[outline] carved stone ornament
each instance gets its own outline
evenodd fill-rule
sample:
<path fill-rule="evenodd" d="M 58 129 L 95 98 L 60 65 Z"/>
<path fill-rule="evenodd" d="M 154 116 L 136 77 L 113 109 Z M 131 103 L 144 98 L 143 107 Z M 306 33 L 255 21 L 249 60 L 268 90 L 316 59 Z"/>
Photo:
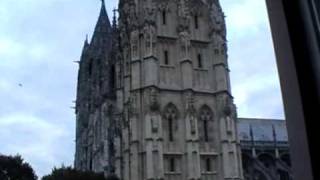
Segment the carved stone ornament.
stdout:
<path fill-rule="evenodd" d="M 146 14 L 144 16 L 145 20 L 145 24 L 154 25 L 156 24 L 156 14 L 157 16 L 156 12 L 157 14 L 155 7 L 157 6 L 155 5 L 154 4 L 152 1 L 147 4 L 146 5 L 144 8 L 144 12 L 142 13 Z"/>
<path fill-rule="evenodd" d="M 156 36 L 156 30 L 154 26 L 152 25 L 148 25 L 144 27 L 145 44 L 145 48 L 146 56 L 150 56 L 154 54 L 155 45 L 157 37 Z"/>
<path fill-rule="evenodd" d="M 233 114 L 232 113 L 233 106 L 231 101 L 230 98 L 225 98 L 224 112 L 225 116 L 229 117 Z"/>
<path fill-rule="evenodd" d="M 210 109 L 208 108 L 202 108 L 200 112 L 200 119 L 203 121 L 208 121 L 212 119 L 212 113 Z"/>
<path fill-rule="evenodd" d="M 125 13 L 126 22 L 130 25 L 131 29 L 136 29 L 138 26 L 138 19 L 136 14 L 135 5 L 134 3 L 125 3 L 123 9 L 124 15 Z"/>
<path fill-rule="evenodd" d="M 137 58 L 138 56 L 138 50 L 139 36 L 139 32 L 136 30 L 132 32 L 131 35 L 131 57 L 133 58 Z"/>
<path fill-rule="evenodd" d="M 212 3 L 210 15 L 211 23 L 211 33 L 213 33 L 215 32 L 224 37 L 226 36 L 225 23 L 224 19 L 224 15 L 220 7 L 219 7 L 214 3 Z"/>
<path fill-rule="evenodd" d="M 188 92 L 186 95 L 186 109 L 188 113 L 192 113 L 193 114 L 195 113 L 195 109 L 194 105 L 195 101 L 194 96 L 192 92 Z"/>
<path fill-rule="evenodd" d="M 136 109 L 137 105 L 137 96 L 136 94 L 132 94 L 129 98 L 127 102 L 128 106 L 128 111 L 130 115 L 133 115 L 137 113 L 137 107 Z"/>
<path fill-rule="evenodd" d="M 158 11 L 162 11 L 161 12 L 165 10 L 166 12 L 170 12 L 169 3 L 170 0 L 160 0 L 158 6 L 157 4 L 158 8 Z"/>
<path fill-rule="evenodd" d="M 180 0 L 179 4 L 178 5 L 178 21 L 177 32 L 179 33 L 184 31 L 188 31 L 189 29 L 190 19 L 191 21 L 190 13 L 185 1 L 186 0 Z"/>

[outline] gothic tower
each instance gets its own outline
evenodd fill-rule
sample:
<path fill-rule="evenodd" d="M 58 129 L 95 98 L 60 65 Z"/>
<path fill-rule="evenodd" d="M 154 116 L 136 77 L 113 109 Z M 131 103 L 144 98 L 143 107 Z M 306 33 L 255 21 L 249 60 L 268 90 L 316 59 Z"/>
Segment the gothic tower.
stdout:
<path fill-rule="evenodd" d="M 116 173 L 124 180 L 181 180 L 185 179 L 194 180 L 206 179 L 225 180 L 242 180 L 242 172 L 239 142 L 237 138 L 236 125 L 236 110 L 230 90 L 229 73 L 227 58 L 226 31 L 223 13 L 218 0 L 120 0 L 119 7 L 119 21 L 118 25 L 119 41 L 118 58 L 115 64 L 116 68 L 116 79 L 117 115 L 115 119 L 121 134 L 115 138 L 115 161 Z"/>
<path fill-rule="evenodd" d="M 113 131 L 111 128 L 113 123 L 112 116 L 116 104 L 115 87 L 114 88 L 115 80 L 114 74 L 115 68 L 115 61 L 113 57 L 113 41 L 115 34 L 115 28 L 112 28 L 106 11 L 104 1 L 102 1 L 101 11 L 90 43 L 89 44 L 88 39 L 85 40 L 83 49 L 79 64 L 78 80 L 76 106 L 76 151 L 74 164 L 76 169 L 83 170 L 92 170 L 100 172 L 106 171 L 110 171 L 110 160 L 112 156 L 112 143 Z"/>
<path fill-rule="evenodd" d="M 76 144 L 75 167 L 81 170 L 90 170 L 98 172 L 115 173 L 123 180 L 198 180 L 202 179 L 227 180 L 242 180 L 242 173 L 240 147 L 236 130 L 236 110 L 231 93 L 227 57 L 226 30 L 223 13 L 218 0 L 119 0 L 119 22 L 110 24 L 103 0 L 99 18 L 90 43 L 86 40 L 80 62 L 76 107 L 77 124 L 76 129 Z"/>

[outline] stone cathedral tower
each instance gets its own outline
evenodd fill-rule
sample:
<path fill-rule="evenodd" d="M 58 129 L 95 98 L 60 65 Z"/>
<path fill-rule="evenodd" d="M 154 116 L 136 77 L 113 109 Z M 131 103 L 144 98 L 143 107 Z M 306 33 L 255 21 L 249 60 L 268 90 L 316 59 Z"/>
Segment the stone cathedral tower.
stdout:
<path fill-rule="evenodd" d="M 119 15 L 118 24 L 111 26 L 107 17 L 103 1 L 100 15 L 91 43 L 86 42 L 80 63 L 77 103 L 77 136 L 75 165 L 77 169 L 100 171 L 109 173 L 114 172 L 123 180 L 203 180 L 242 180 L 242 173 L 240 147 L 236 130 L 236 109 L 231 95 L 227 57 L 226 30 L 223 13 L 218 0 L 120 0 L 118 9 Z"/>

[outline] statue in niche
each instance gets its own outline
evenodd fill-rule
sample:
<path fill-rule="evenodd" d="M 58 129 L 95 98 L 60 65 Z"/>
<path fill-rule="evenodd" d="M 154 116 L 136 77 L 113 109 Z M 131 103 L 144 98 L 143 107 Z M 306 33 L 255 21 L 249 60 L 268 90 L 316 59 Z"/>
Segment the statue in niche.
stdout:
<path fill-rule="evenodd" d="M 154 48 L 156 41 L 156 30 L 154 26 L 152 25 L 147 25 L 147 27 L 146 25 L 144 29 L 145 39 L 145 46 L 146 56 L 150 56 L 154 54 L 154 52 L 155 46 Z"/>
<path fill-rule="evenodd" d="M 225 113 L 226 123 L 226 128 L 228 133 L 232 132 L 232 107 L 233 109 L 232 103 L 230 99 L 231 98 L 226 98 L 225 100 L 224 115 Z"/>
<path fill-rule="evenodd" d="M 189 50 L 191 46 L 191 39 L 190 35 L 187 31 L 183 31 L 179 33 L 180 41 L 184 54 L 184 58 L 187 59 L 189 58 Z"/>
<path fill-rule="evenodd" d="M 195 103 L 194 97 L 192 93 L 193 92 L 188 92 L 186 99 L 186 106 L 187 114 L 191 115 L 190 116 L 190 122 L 191 134 L 195 134 L 196 132 L 196 121 L 195 117 L 196 115 L 196 111 L 194 105 L 194 101 Z"/>

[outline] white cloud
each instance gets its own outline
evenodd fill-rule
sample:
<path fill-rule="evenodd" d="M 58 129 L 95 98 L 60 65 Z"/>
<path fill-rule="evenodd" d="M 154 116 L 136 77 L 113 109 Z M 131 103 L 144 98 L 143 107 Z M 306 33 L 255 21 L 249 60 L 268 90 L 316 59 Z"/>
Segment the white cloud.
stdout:
<path fill-rule="evenodd" d="M 278 74 L 276 66 L 275 58 L 270 28 L 269 26 L 267 10 L 266 11 L 265 1 L 261 0 L 226 0 L 221 1 L 226 17 L 227 29 L 228 33 L 229 61 L 231 72 L 232 91 L 235 98 L 235 102 L 238 108 L 238 115 L 242 117 L 267 118 L 284 118 Z"/>
<path fill-rule="evenodd" d="M 68 146 L 68 142 L 64 142 L 60 140 L 72 138 L 72 135 L 70 135 L 68 127 L 61 126 L 58 124 L 51 123 L 48 119 L 42 119 L 36 116 L 29 114 L 16 113 L 4 116 L 0 116 L 0 140 L 5 146 L 1 147 L 2 153 L 13 154 L 20 154 L 37 169 L 38 174 L 41 175 L 50 171 L 53 165 L 62 161 L 56 158 L 61 153 L 68 151 Z M 65 159 L 69 164 L 72 157 Z M 45 166 L 39 166 L 38 163 L 40 163 Z"/>
<path fill-rule="evenodd" d="M 265 27 L 268 23 L 266 16 L 267 12 L 264 0 L 224 0 L 221 1 L 223 9 L 226 15 L 227 26 L 228 28 L 228 33 L 230 33 L 230 39 L 232 39 L 236 36 L 245 36 L 254 33 L 258 33 L 260 29 Z"/>

